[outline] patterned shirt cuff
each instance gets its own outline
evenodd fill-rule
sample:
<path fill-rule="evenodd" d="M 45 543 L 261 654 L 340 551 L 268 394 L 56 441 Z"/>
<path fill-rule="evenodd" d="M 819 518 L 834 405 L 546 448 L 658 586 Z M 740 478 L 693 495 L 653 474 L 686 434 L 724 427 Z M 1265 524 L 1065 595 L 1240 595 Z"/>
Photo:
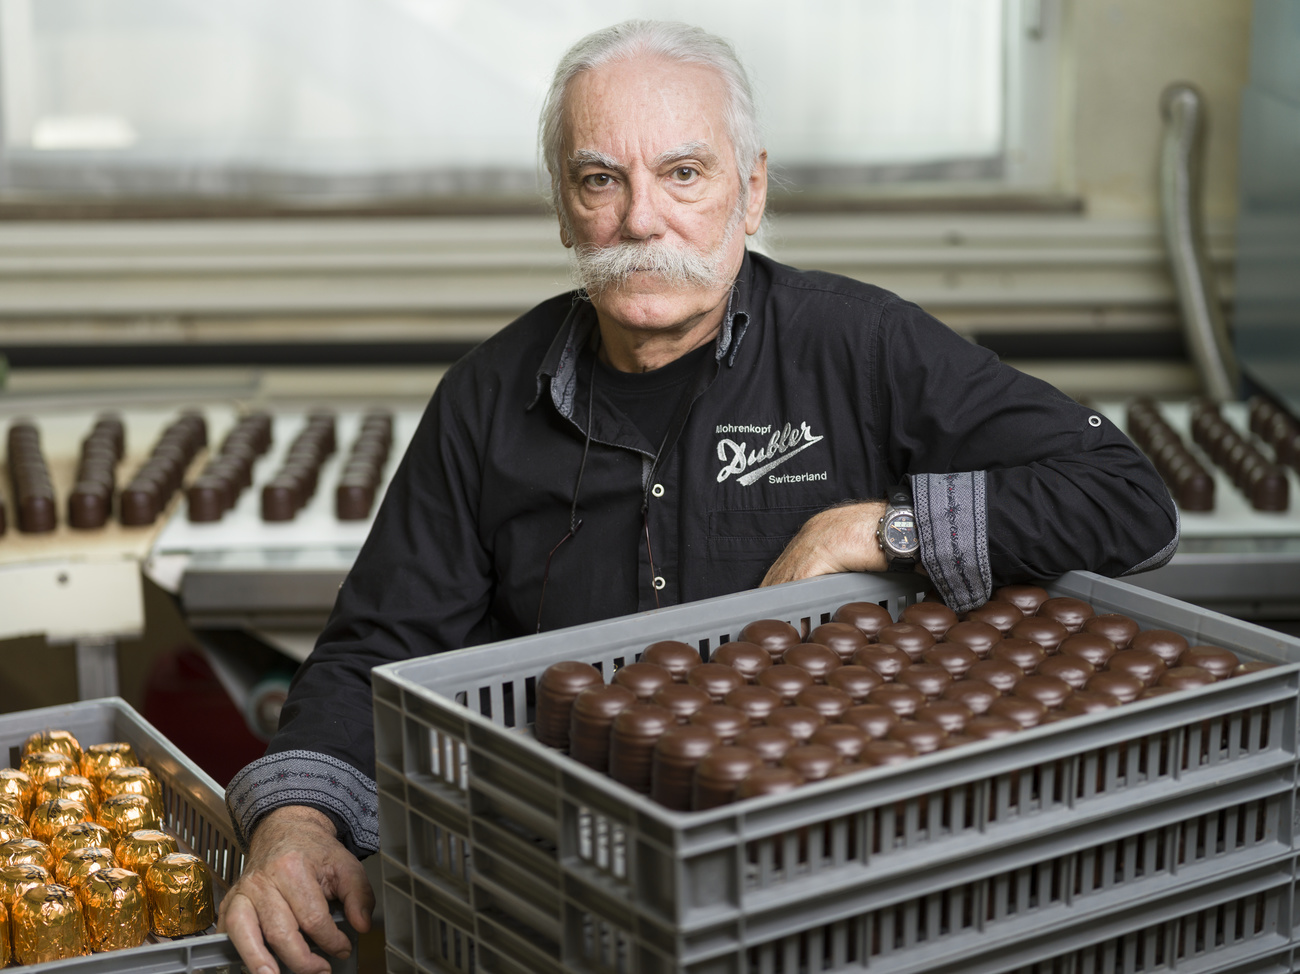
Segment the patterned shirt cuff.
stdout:
<path fill-rule="evenodd" d="M 233 778 L 226 792 L 226 803 L 239 840 L 246 850 L 253 830 L 260 819 L 277 808 L 290 805 L 304 805 L 318 808 L 343 825 L 339 839 L 358 858 L 379 851 L 377 788 L 374 782 L 347 763 L 326 754 L 303 750 L 292 750 L 268 755 L 246 766 Z"/>
<path fill-rule="evenodd" d="M 991 596 L 992 582 L 988 546 L 985 478 L 983 470 L 971 472 L 936 474 L 916 474 L 911 476 L 913 499 L 921 545 L 921 559 L 932 582 L 947 604 L 956 611 L 965 611 L 983 604 Z"/>

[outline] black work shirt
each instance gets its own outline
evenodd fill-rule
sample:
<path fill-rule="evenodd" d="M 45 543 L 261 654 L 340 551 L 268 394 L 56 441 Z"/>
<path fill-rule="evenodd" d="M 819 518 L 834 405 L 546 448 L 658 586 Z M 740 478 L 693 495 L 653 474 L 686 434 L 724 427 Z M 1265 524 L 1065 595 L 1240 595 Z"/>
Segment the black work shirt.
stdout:
<path fill-rule="evenodd" d="M 841 501 L 882 498 L 906 476 L 913 487 L 924 566 L 949 604 L 961 610 L 984 602 L 994 585 L 1087 569 L 1113 575 L 1159 566 L 1173 554 L 1178 518 L 1167 490 L 1148 462 L 1113 424 L 1044 383 L 1002 364 L 993 353 L 965 341 L 921 309 L 884 290 L 833 274 L 798 271 L 752 253 L 746 257 L 714 348 L 686 388 L 661 455 L 591 377 L 593 307 L 570 294 L 547 300 L 468 354 L 441 381 L 389 489 L 317 647 L 296 678 L 270 751 L 232 781 L 228 800 L 242 830 L 278 804 L 310 803 L 335 815 L 349 844 L 359 852 L 376 849 L 369 670 L 383 663 L 534 632 L 548 554 L 566 533 L 584 447 L 591 438 L 577 499 L 582 528 L 554 553 L 547 582 L 542 628 L 554 629 L 754 587 L 808 517 Z"/>

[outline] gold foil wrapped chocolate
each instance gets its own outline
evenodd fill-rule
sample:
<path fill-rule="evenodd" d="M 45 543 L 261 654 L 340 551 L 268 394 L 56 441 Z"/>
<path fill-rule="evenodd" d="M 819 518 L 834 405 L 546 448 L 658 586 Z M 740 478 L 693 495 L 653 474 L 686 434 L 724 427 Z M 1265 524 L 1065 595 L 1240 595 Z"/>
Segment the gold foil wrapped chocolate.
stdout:
<path fill-rule="evenodd" d="M 120 866 L 145 876 L 149 866 L 158 858 L 178 851 L 177 841 L 173 837 L 162 831 L 153 829 L 142 829 L 130 833 L 118 841 L 114 849 L 114 854 Z"/>
<path fill-rule="evenodd" d="M 48 845 L 34 838 L 11 840 L 0 845 L 0 864 L 17 864 L 28 863 L 41 866 L 52 873 L 54 865 L 53 856 Z"/>
<path fill-rule="evenodd" d="M 47 844 L 65 827 L 88 820 L 92 814 L 85 804 L 68 799 L 55 798 L 37 805 L 32 811 L 29 822 L 32 837 Z"/>
<path fill-rule="evenodd" d="M 139 794 L 119 794 L 105 799 L 100 805 L 96 818 L 97 823 L 108 829 L 113 833 L 115 841 L 134 831 L 141 829 L 161 829 L 161 822 L 159 812 L 150 798 Z"/>
<path fill-rule="evenodd" d="M 82 755 L 82 749 L 76 737 L 66 730 L 49 729 L 32 734 L 22 745 L 22 754 L 25 758 L 29 754 L 40 752 L 56 752 L 64 754 L 74 762 L 74 769 L 71 773 L 76 773 L 79 768 Z"/>
<path fill-rule="evenodd" d="M 71 851 L 56 862 L 56 881 L 77 890 L 90 875 L 102 869 L 116 867 L 117 863 L 110 848 L 102 847 L 91 847 Z"/>
<path fill-rule="evenodd" d="M 160 811 L 162 807 L 162 788 L 156 777 L 146 768 L 135 766 L 114 769 L 102 777 L 100 784 L 103 799 L 122 794 L 140 794 L 150 798 L 155 802 Z"/>
<path fill-rule="evenodd" d="M 25 820 L 20 816 L 7 812 L 0 812 L 0 843 L 7 842 L 14 839 L 30 837 L 30 831 Z"/>
<path fill-rule="evenodd" d="M 145 878 L 152 932 L 161 936 L 176 937 L 202 932 L 213 923 L 214 913 L 210 875 L 207 865 L 198 857 L 183 853 L 173 853 L 159 858 L 148 869 Z"/>
<path fill-rule="evenodd" d="M 66 827 L 56 834 L 49 844 L 53 856 L 56 862 L 69 852 L 82 848 L 95 847 L 113 847 L 114 835 L 109 829 L 90 821 L 83 821 Z"/>
<path fill-rule="evenodd" d="M 138 766 L 138 761 L 131 745 L 123 742 L 111 742 L 88 746 L 83 751 L 80 767 L 81 774 L 98 783 L 106 774 L 118 768 Z"/>
<path fill-rule="evenodd" d="M 26 805 L 18 796 L 10 794 L 0 794 L 0 812 L 22 820 L 25 824 L 28 812 Z"/>
<path fill-rule="evenodd" d="M 30 776 L 21 770 L 12 768 L 1 768 L 0 773 L 0 799 L 17 798 L 23 806 L 23 818 L 30 806 L 34 793 L 34 785 Z"/>
<path fill-rule="evenodd" d="M 45 751 L 26 754 L 22 757 L 20 770 L 30 777 L 33 787 L 31 801 L 34 801 L 37 790 L 46 780 L 63 775 L 75 774 L 79 768 L 78 764 L 65 754 L 52 751 Z"/>
<path fill-rule="evenodd" d="M 47 779 L 40 787 L 36 801 L 38 804 L 58 798 L 81 802 L 93 814 L 99 802 L 99 792 L 97 787 L 89 778 L 74 774 Z"/>
<path fill-rule="evenodd" d="M 83 915 L 80 902 L 72 889 L 58 884 L 47 884 L 32 887 L 17 897 L 10 911 L 13 956 L 17 964 L 32 964 L 61 960 L 82 955 L 86 952 Z"/>
<path fill-rule="evenodd" d="M 143 883 L 138 873 L 114 866 L 91 874 L 78 889 L 78 895 L 83 905 L 86 928 L 86 942 L 90 949 L 96 952 L 136 947 L 144 943 L 149 931 L 148 909 Z"/>
<path fill-rule="evenodd" d="M 8 965 L 11 956 L 10 935 L 9 910 L 7 905 L 0 904 L 0 967 Z"/>
<path fill-rule="evenodd" d="M 42 866 L 29 863 L 19 863 L 0 866 L 0 902 L 7 907 L 11 906 L 17 897 L 31 887 L 45 884 L 51 881 L 50 873 Z"/>

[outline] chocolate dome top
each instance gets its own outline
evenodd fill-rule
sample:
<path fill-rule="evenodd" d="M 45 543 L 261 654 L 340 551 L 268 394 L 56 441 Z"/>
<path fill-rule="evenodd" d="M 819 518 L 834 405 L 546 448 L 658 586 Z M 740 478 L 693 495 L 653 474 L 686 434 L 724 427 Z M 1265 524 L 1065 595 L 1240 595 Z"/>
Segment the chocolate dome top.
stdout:
<path fill-rule="evenodd" d="M 1076 656 L 1099 668 L 1105 664 L 1116 651 L 1116 646 L 1101 634 L 1082 631 L 1066 638 L 1059 646 L 1059 653 Z"/>
<path fill-rule="evenodd" d="M 775 691 L 766 687 L 755 685 L 744 685 L 731 690 L 724 699 L 724 703 L 746 713 L 752 722 L 757 723 L 764 721 L 769 714 L 783 704 L 781 696 Z"/>
<path fill-rule="evenodd" d="M 1047 658 L 1047 651 L 1038 643 L 1030 639 L 1013 636 L 995 645 L 989 655 L 990 659 L 1009 662 L 1028 674 L 1034 672 L 1042 661 Z"/>
<path fill-rule="evenodd" d="M 787 623 L 779 620 L 767 619 L 752 622 L 745 626 L 739 635 L 739 639 L 759 646 L 767 651 L 774 662 L 779 662 L 785 651 L 801 642 L 800 635 L 796 629 Z"/>
<path fill-rule="evenodd" d="M 894 646 L 906 653 L 912 660 L 919 659 L 924 651 L 934 645 L 937 640 L 929 630 L 921 626 L 908 623 L 896 623 L 882 629 L 877 636 L 877 642 Z"/>
<path fill-rule="evenodd" d="M 994 645 L 1004 638 L 1003 632 L 991 624 L 971 619 L 958 623 L 949 629 L 945 636 L 945 644 L 962 646 L 969 649 L 981 658 L 986 658 Z"/>
<path fill-rule="evenodd" d="M 858 665 L 850 665 L 840 667 L 830 672 L 827 677 L 827 685 L 837 688 L 845 692 L 857 703 L 864 701 L 869 691 L 885 682 L 883 677 L 875 670 L 869 667 Z"/>
<path fill-rule="evenodd" d="M 980 680 L 968 678 L 954 683 L 943 692 L 942 699 L 957 702 L 969 708 L 974 714 L 985 713 L 993 700 L 1002 695 L 1000 690 L 988 683 Z"/>
<path fill-rule="evenodd" d="M 841 657 L 827 646 L 815 643 L 806 643 L 786 650 L 782 663 L 801 667 L 808 671 L 817 683 L 822 683 L 830 672 L 842 665 Z"/>
<path fill-rule="evenodd" d="M 847 662 L 856 651 L 868 645 L 868 639 L 862 631 L 847 623 L 831 622 L 815 627 L 810 634 L 808 642 L 824 646 L 832 651 L 843 662 Z"/>
<path fill-rule="evenodd" d="M 1152 652 L 1168 665 L 1174 664 L 1188 647 L 1188 640 L 1177 633 L 1169 630 L 1153 629 L 1139 632 L 1132 639 L 1129 646 L 1130 651 L 1142 650 Z"/>
<path fill-rule="evenodd" d="M 841 724 L 857 728 L 869 737 L 877 739 L 884 737 L 890 727 L 897 723 L 900 719 L 897 713 L 891 708 L 881 704 L 868 703 L 855 706 L 846 711 L 841 718 Z"/>
<path fill-rule="evenodd" d="M 1086 621 L 1096 615 L 1093 607 L 1084 601 L 1070 597 L 1055 597 L 1047 600 L 1040 605 L 1036 615 L 1040 617 L 1051 618 L 1062 624 L 1071 633 L 1077 633 Z"/>
<path fill-rule="evenodd" d="M 966 614 L 966 621 L 977 622 L 993 626 L 1002 633 L 1006 632 L 1017 622 L 1024 618 L 1024 614 L 1019 607 L 1008 601 L 990 600 L 983 605 L 970 610 Z"/>
<path fill-rule="evenodd" d="M 687 682 L 708 694 L 713 702 L 721 701 L 730 691 L 746 684 L 745 678 L 735 668 L 719 663 L 700 663 L 687 671 Z"/>
<path fill-rule="evenodd" d="M 772 726 L 753 726 L 742 731 L 736 738 L 734 743 L 738 746 L 743 746 L 759 754 L 766 763 L 775 764 L 796 744 L 795 738 L 787 731 L 781 728 Z"/>
<path fill-rule="evenodd" d="M 1048 652 L 1054 652 L 1069 634 L 1065 626 L 1053 619 L 1045 617 L 1030 616 L 1015 624 L 1008 633 L 1008 637 L 1025 638 L 1036 642 Z"/>
<path fill-rule="evenodd" d="M 870 638 L 874 638 L 881 628 L 892 624 L 893 620 L 888 610 L 878 604 L 867 602 L 851 602 L 839 607 L 832 617 L 832 621 L 846 623 L 857 628 Z"/>
<path fill-rule="evenodd" d="M 698 650 L 694 647 L 683 642 L 672 640 L 667 640 L 650 644 L 643 652 L 640 661 L 661 666 L 671 674 L 675 682 L 685 682 L 687 672 L 693 667 L 701 664 L 702 659 Z"/>
<path fill-rule="evenodd" d="M 1190 646 L 1181 654 L 1178 660 L 1179 665 L 1200 667 L 1208 671 L 1217 679 L 1223 679 L 1233 674 L 1241 663 L 1235 653 L 1221 647 L 1205 645 Z"/>
<path fill-rule="evenodd" d="M 1046 657 L 1038 666 L 1036 671 L 1038 675 L 1053 677 L 1063 681 L 1076 690 L 1082 688 L 1097 671 L 1095 667 L 1082 657 L 1064 653 Z"/>
<path fill-rule="evenodd" d="M 1085 622 L 1080 633 L 1091 633 L 1107 639 L 1118 649 L 1126 648 L 1133 637 L 1140 629 L 1137 622 L 1126 616 L 1114 613 L 1093 616 Z"/>
<path fill-rule="evenodd" d="M 1040 605 L 1050 597 L 1048 591 L 1038 586 L 1018 584 L 1003 586 L 995 590 L 993 594 L 993 600 L 1011 602 L 1027 616 L 1031 616 L 1036 613 Z"/>
<path fill-rule="evenodd" d="M 826 723 L 825 718 L 817 711 L 805 706 L 793 705 L 780 708 L 768 716 L 766 726 L 779 728 L 786 731 L 798 742 L 807 741 L 815 730 Z"/>
<path fill-rule="evenodd" d="M 799 691 L 814 684 L 814 678 L 808 671 L 800 667 L 783 663 L 774 665 L 759 673 L 757 684 L 776 691 L 787 702 L 792 701 Z"/>
<path fill-rule="evenodd" d="M 855 653 L 851 663 L 874 670 L 886 679 L 893 679 L 900 670 L 912 662 L 906 653 L 896 647 L 886 644 L 873 644 Z"/>
<path fill-rule="evenodd" d="M 900 617 L 900 622 L 921 626 L 929 631 L 936 639 L 940 639 L 958 620 L 955 612 L 947 606 L 938 602 L 921 601 L 905 607 Z"/>
<path fill-rule="evenodd" d="M 651 663 L 635 662 L 622 667 L 615 672 L 611 683 L 623 686 L 632 691 L 639 700 L 648 701 L 659 688 L 673 682 L 672 674 L 664 668 Z"/>

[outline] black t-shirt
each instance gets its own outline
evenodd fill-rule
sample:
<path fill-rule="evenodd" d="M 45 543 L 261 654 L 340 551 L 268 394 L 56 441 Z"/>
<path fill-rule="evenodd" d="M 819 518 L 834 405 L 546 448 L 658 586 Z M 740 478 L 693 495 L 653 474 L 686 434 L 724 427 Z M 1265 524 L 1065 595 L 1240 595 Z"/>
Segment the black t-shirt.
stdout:
<path fill-rule="evenodd" d="M 715 352 L 715 345 L 710 342 L 658 369 L 640 373 L 622 372 L 607 365 L 602 361 L 597 361 L 595 383 L 646 438 L 657 452 L 660 448 L 679 403 L 706 356 Z"/>

